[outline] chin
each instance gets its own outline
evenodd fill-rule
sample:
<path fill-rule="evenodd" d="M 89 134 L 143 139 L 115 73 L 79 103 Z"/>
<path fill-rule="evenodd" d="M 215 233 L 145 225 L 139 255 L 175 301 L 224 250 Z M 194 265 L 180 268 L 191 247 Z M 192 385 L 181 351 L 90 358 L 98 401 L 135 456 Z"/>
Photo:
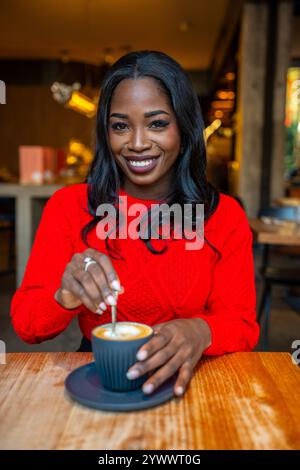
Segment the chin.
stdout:
<path fill-rule="evenodd" d="M 126 175 L 130 181 L 134 184 L 142 186 L 151 185 L 152 185 L 159 181 L 160 177 L 157 177 L 155 178 L 151 175 L 136 177 L 132 177 L 132 175 Z"/>

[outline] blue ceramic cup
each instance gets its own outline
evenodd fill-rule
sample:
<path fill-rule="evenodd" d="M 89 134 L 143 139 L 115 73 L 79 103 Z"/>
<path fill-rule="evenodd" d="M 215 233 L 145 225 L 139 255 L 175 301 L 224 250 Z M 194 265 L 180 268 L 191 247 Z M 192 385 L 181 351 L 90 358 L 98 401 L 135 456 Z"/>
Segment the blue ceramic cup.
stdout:
<path fill-rule="evenodd" d="M 136 355 L 141 346 L 149 341 L 153 334 L 153 329 L 148 325 L 135 322 L 116 322 L 115 336 L 113 335 L 112 328 L 112 323 L 101 325 L 94 329 L 91 336 L 92 348 L 96 366 L 101 383 L 106 388 L 115 391 L 129 391 L 139 389 L 150 375 L 146 374 L 136 379 L 129 380 L 126 375 L 129 368 L 138 361 Z"/>

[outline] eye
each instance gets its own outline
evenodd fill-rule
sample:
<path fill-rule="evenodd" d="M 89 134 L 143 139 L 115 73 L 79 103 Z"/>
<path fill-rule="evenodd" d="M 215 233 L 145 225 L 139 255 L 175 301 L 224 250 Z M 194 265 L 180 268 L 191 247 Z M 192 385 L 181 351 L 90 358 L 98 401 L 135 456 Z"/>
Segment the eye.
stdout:
<path fill-rule="evenodd" d="M 167 127 L 169 124 L 169 122 L 164 120 L 156 120 L 151 122 L 149 127 L 156 129 Z"/>
<path fill-rule="evenodd" d="M 122 131 L 126 129 L 127 125 L 126 123 L 122 122 L 116 122 L 111 124 L 111 128 L 118 131 Z"/>

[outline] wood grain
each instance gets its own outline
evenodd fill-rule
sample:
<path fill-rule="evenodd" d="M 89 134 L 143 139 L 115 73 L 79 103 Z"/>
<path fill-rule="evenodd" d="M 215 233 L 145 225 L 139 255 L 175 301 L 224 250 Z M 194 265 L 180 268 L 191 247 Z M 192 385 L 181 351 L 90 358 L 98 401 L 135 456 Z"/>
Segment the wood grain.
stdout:
<path fill-rule="evenodd" d="M 182 398 L 176 398 L 158 407 L 142 411 L 121 413 L 92 410 L 72 402 L 64 393 L 64 379 L 73 369 L 91 361 L 91 353 L 15 353 L 7 355 L 7 364 L 0 367 L 0 449 L 7 449 L 168 449 L 300 449 L 300 409 L 299 405 L 300 369 L 292 363 L 289 353 L 237 353 L 214 358 L 205 358 L 199 364 L 187 391 Z"/>

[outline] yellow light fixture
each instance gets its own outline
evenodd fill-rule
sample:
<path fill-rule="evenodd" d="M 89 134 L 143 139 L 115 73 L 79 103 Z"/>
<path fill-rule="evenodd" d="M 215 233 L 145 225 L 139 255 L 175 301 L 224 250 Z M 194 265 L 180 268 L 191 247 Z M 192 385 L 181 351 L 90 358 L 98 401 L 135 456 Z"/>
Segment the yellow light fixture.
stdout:
<path fill-rule="evenodd" d="M 73 91 L 70 99 L 65 105 L 66 108 L 74 110 L 86 116 L 91 118 L 92 117 L 96 114 L 96 104 L 89 98 L 81 93 L 77 91 Z"/>
<path fill-rule="evenodd" d="M 219 119 L 215 119 L 210 125 L 205 128 L 204 135 L 206 140 L 218 129 L 219 129 L 222 124 L 222 121 Z"/>
<path fill-rule="evenodd" d="M 51 85 L 51 90 L 53 94 L 53 98 L 59 103 L 64 105 L 67 109 L 71 109 L 84 115 L 89 118 L 93 117 L 96 113 L 97 106 L 97 102 L 98 98 L 96 96 L 94 99 L 90 98 L 82 93 L 78 91 L 81 87 L 80 83 L 76 82 L 71 85 L 67 85 L 63 83 L 55 82 Z"/>
<path fill-rule="evenodd" d="M 77 159 L 76 157 L 72 155 L 68 155 L 66 159 L 67 164 L 70 165 L 75 165 L 73 164 L 77 163 Z"/>
<path fill-rule="evenodd" d="M 77 160 L 78 158 L 84 162 L 86 164 L 87 164 L 91 163 L 93 156 L 92 150 L 88 147 L 86 146 L 80 141 L 76 139 L 71 139 L 69 143 L 68 156 L 73 157 Z M 75 162 L 71 159 L 69 163 L 71 164 Z"/>

